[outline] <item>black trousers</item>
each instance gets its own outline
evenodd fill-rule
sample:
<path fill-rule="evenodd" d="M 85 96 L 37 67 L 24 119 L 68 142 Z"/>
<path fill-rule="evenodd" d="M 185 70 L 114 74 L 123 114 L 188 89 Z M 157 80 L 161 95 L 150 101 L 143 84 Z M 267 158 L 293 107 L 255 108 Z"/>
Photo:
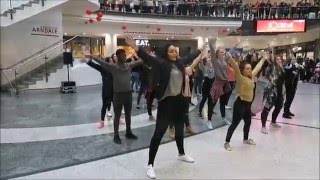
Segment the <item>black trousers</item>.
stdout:
<path fill-rule="evenodd" d="M 202 86 L 203 80 L 204 78 L 201 76 L 199 76 L 195 78 L 194 86 L 194 90 L 195 94 L 198 94 L 198 92 L 201 93 Z"/>
<path fill-rule="evenodd" d="M 102 97 L 102 102 L 101 115 L 101 119 L 103 122 L 106 114 L 106 113 L 107 108 L 109 112 L 110 111 L 112 99 L 114 98 L 111 97 Z"/>
<path fill-rule="evenodd" d="M 199 105 L 199 113 L 201 114 L 203 108 L 206 101 L 208 100 L 208 119 L 211 120 L 213 112 L 214 105 L 212 99 L 210 95 L 210 90 L 214 81 L 214 78 L 210 79 L 207 77 L 205 77 L 202 87 L 202 99 Z"/>
<path fill-rule="evenodd" d="M 140 105 L 140 102 L 142 94 L 146 94 L 145 93 L 147 89 L 148 85 L 144 83 L 141 83 L 141 84 L 138 95 L 137 100 L 137 105 Z"/>
<path fill-rule="evenodd" d="M 167 129 L 169 124 L 169 122 L 173 122 L 175 126 L 175 139 L 178 149 L 178 153 L 180 154 L 184 154 L 184 148 L 183 144 L 184 134 L 184 120 L 185 114 L 184 101 L 184 97 L 180 94 L 181 95 L 167 97 L 164 99 L 158 102 L 158 108 L 156 126 L 153 136 L 150 143 L 149 152 L 149 158 L 148 165 L 152 164 L 153 165 L 154 164 L 154 160 L 160 144 L 161 140 Z"/>
<path fill-rule="evenodd" d="M 124 107 L 125 115 L 126 128 L 127 132 L 131 132 L 131 119 L 132 101 L 132 93 L 131 91 L 129 92 L 115 92 L 114 95 L 114 102 L 113 100 L 114 108 L 114 115 L 115 113 L 114 122 L 114 136 L 119 135 L 119 122 L 122 108 Z"/>
<path fill-rule="evenodd" d="M 220 98 L 220 107 L 221 117 L 224 118 L 225 116 L 225 112 L 226 108 L 224 107 L 228 104 L 228 100 L 230 96 L 230 95 L 228 92 L 227 94 L 222 94 L 224 95 L 220 96 L 219 100 Z M 216 102 L 213 103 L 213 109 L 216 104 Z"/>
<path fill-rule="evenodd" d="M 155 97 L 155 93 L 153 88 L 149 87 L 146 92 L 147 106 L 148 115 L 151 116 L 152 116 L 152 107 L 153 101 Z"/>
<path fill-rule="evenodd" d="M 292 82 L 293 81 L 287 81 L 285 82 L 286 94 L 286 99 L 284 105 L 284 113 L 288 113 L 290 112 L 290 108 L 294 98 L 296 92 L 297 84 Z"/>
<path fill-rule="evenodd" d="M 233 116 L 232 123 L 229 127 L 227 132 L 226 141 L 226 142 L 230 142 L 232 136 L 234 131 L 237 127 L 242 119 L 244 120 L 244 126 L 243 130 L 244 134 L 244 140 L 248 140 L 250 127 L 251 123 L 251 102 L 244 101 L 239 97 L 238 97 L 235 102 L 233 108 Z"/>
<path fill-rule="evenodd" d="M 226 99 L 227 97 L 226 101 L 227 105 L 226 103 L 227 106 L 229 100 L 232 93 L 235 88 L 235 81 L 229 81 L 230 87 L 231 87 L 231 91 L 228 93 Z"/>
<path fill-rule="evenodd" d="M 278 91 L 277 95 L 273 96 L 272 98 L 272 102 L 268 103 L 269 105 L 264 107 L 262 111 L 261 116 L 262 127 L 266 127 L 266 123 L 268 115 L 270 111 L 273 106 L 275 107 L 273 112 L 272 115 L 272 123 L 276 123 L 276 120 L 283 106 L 283 101 L 284 101 L 282 93 L 282 91 Z"/>

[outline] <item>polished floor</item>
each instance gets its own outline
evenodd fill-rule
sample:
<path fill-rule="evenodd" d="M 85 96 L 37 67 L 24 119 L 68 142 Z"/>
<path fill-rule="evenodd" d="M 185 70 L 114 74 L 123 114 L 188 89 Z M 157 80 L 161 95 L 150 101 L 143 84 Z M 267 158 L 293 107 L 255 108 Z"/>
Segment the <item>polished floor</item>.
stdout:
<path fill-rule="evenodd" d="M 261 133 L 260 115 L 254 116 L 251 128 L 250 137 L 256 141 L 257 146 L 249 146 L 242 144 L 242 132 L 243 122 L 239 125 L 231 140 L 232 152 L 224 151 L 223 144 L 228 126 L 221 119 L 219 113 L 219 106 L 216 106 L 213 124 L 215 130 L 207 131 L 205 124 L 205 120 L 197 118 L 196 114 L 198 107 L 190 106 L 190 120 L 198 134 L 193 136 L 188 136 L 185 140 L 185 152 L 195 159 L 195 163 L 191 164 L 184 163 L 177 160 L 177 151 L 175 143 L 165 136 L 155 161 L 155 169 L 158 179 L 319 179 L 319 132 L 320 126 L 319 119 L 319 85 L 300 83 L 292 108 L 296 116 L 290 120 L 281 118 L 281 113 L 277 121 L 283 126 L 279 129 L 268 128 L 270 134 L 266 135 Z M 65 119 L 70 121 L 63 125 L 63 121 L 58 120 L 49 124 L 38 122 L 42 118 L 30 120 L 35 126 L 31 127 L 17 120 L 10 124 L 10 118 L 6 120 L 4 126 L 1 119 L 1 178 L 40 179 L 145 179 L 147 174 L 145 170 L 148 156 L 148 145 L 154 129 L 154 123 L 148 120 L 144 110 L 140 110 L 133 115 L 133 130 L 139 137 L 139 141 L 129 141 L 124 139 L 123 145 L 115 145 L 112 141 L 112 123 L 108 124 L 103 130 L 98 130 L 94 122 L 99 115 L 93 115 L 100 110 L 89 111 L 87 116 L 78 122 L 74 119 Z M 70 102 L 75 102 L 87 96 L 99 96 L 98 88 L 94 94 L 94 86 L 76 94 L 80 97 Z M 0 99 L 7 102 L 26 97 L 12 97 L 8 95 Z M 2 116 L 7 111 L 2 111 L 1 116 L 15 118 L 13 115 Z M 227 117 L 231 118 L 232 109 L 227 112 Z M 100 104 L 96 103 L 95 108 L 99 108 Z"/>

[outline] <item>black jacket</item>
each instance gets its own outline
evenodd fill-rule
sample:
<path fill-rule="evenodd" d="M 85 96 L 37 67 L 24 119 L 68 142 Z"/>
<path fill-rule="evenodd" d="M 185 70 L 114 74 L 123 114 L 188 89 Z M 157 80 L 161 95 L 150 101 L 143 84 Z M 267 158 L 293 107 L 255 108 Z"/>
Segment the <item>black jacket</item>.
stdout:
<path fill-rule="evenodd" d="M 137 53 L 140 58 L 147 64 L 151 65 L 152 69 L 152 85 L 155 91 L 155 95 L 156 99 L 161 100 L 165 92 L 169 82 L 171 70 L 172 66 L 168 60 L 159 58 L 160 57 L 154 57 L 148 54 L 141 48 L 140 47 Z M 194 52 L 183 58 L 178 59 L 175 63 L 175 64 L 179 69 L 184 68 L 185 65 L 190 63 L 191 62 L 201 53 L 199 49 L 198 51 Z M 184 75 L 184 70 L 183 73 Z M 185 79 L 184 77 L 183 80 Z"/>
<path fill-rule="evenodd" d="M 91 61 L 90 60 L 87 64 L 91 67 L 95 69 L 101 73 L 102 79 L 102 97 L 113 97 L 113 79 L 112 74 L 104 69 L 99 65 Z"/>

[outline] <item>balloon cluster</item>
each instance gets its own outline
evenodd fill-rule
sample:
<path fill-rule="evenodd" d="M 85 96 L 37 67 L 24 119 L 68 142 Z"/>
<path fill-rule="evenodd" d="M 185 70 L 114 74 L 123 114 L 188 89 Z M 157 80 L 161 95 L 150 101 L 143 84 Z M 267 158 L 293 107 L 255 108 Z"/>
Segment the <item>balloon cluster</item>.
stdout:
<path fill-rule="evenodd" d="M 102 19 L 103 14 L 100 10 L 97 14 L 96 20 L 99 21 L 103 20 Z M 86 14 L 90 16 L 92 13 L 93 15 L 93 11 L 89 9 L 88 9 L 84 12 L 86 12 Z M 91 18 L 87 21 L 92 24 L 93 22 L 94 24 L 94 20 Z"/>

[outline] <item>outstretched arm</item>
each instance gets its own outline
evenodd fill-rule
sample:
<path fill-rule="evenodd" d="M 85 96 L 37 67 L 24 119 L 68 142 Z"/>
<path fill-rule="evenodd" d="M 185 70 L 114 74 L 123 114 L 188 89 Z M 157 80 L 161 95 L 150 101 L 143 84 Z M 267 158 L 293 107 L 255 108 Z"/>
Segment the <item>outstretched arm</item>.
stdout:
<path fill-rule="evenodd" d="M 90 55 L 88 57 L 92 58 L 92 59 L 100 65 L 101 65 L 102 68 L 106 69 L 106 70 L 111 72 L 115 67 L 115 65 L 110 63 L 105 62 L 104 60 L 98 57 L 97 57 Z"/>
<path fill-rule="evenodd" d="M 258 76 L 257 75 L 264 64 L 265 61 L 267 60 L 268 61 L 270 57 L 269 56 L 269 52 L 268 54 L 267 52 L 263 54 L 263 57 L 256 66 L 252 72 L 253 77 L 254 76 Z"/>
<path fill-rule="evenodd" d="M 226 55 L 229 60 L 229 62 L 234 70 L 235 71 L 235 75 L 237 79 L 243 76 L 242 75 L 241 73 L 238 65 L 232 57 L 230 53 L 228 52 L 227 51 Z"/>
<path fill-rule="evenodd" d="M 210 38 L 208 41 L 211 55 L 212 60 L 216 60 L 216 53 L 215 55 L 216 47 L 216 40 L 218 39 L 214 38 Z"/>

